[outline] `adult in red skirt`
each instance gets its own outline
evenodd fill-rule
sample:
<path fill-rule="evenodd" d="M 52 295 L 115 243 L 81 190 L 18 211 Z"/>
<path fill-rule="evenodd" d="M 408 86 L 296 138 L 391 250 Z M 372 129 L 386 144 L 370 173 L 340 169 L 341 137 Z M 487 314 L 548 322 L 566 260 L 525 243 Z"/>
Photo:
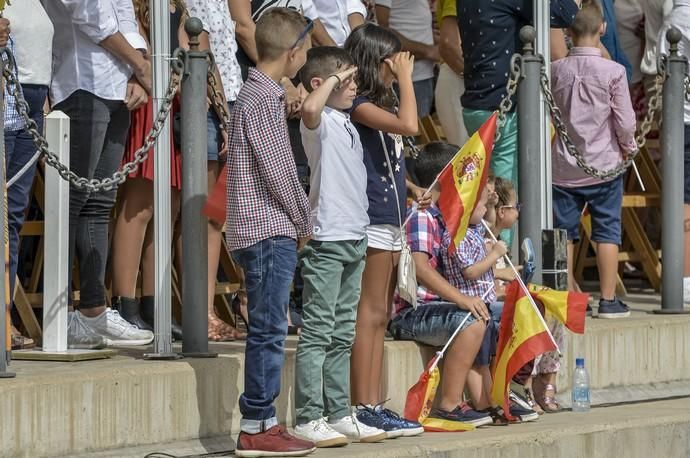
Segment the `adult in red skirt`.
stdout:
<path fill-rule="evenodd" d="M 151 148 L 148 158 L 131 174 L 120 189 L 117 205 L 117 218 L 114 231 L 112 252 L 112 305 L 126 320 L 142 329 L 153 330 L 154 310 L 154 277 L 155 273 L 153 207 L 154 199 L 153 183 L 154 175 L 154 154 Z M 153 125 L 153 101 L 150 97 L 147 104 L 131 112 L 130 129 L 122 163 L 133 161 L 136 152 L 143 144 Z M 172 199 L 172 219 L 171 224 L 175 225 L 179 217 L 181 182 L 181 148 L 171 140 L 170 151 Z M 188 40 L 182 24 L 186 14 L 184 4 L 178 0 L 171 0 L 170 5 L 171 39 L 171 53 L 181 43 L 186 44 Z M 150 40 L 149 27 L 148 0 L 133 0 L 142 36 Z M 172 335 L 175 340 L 182 340 L 182 328 L 172 319 Z M 136 299 L 137 279 L 141 268 L 141 299 Z M 173 103 L 171 119 L 179 110 L 179 93 Z M 178 248 L 180 236 L 176 236 L 175 244 Z M 174 137 L 171 121 L 171 139 Z"/>

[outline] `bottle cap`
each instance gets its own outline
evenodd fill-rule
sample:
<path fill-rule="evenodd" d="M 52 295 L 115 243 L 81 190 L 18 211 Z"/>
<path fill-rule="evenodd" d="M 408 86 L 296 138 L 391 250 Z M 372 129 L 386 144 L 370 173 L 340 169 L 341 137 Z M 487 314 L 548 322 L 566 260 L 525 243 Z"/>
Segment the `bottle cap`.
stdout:
<path fill-rule="evenodd" d="M 584 367 L 584 358 L 576 358 L 576 367 Z"/>

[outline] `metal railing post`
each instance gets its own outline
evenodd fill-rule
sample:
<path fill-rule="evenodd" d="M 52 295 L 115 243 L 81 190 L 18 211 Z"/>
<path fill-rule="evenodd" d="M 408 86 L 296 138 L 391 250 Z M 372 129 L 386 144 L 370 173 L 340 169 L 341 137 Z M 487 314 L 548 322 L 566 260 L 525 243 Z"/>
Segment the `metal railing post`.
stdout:
<path fill-rule="evenodd" d="M 69 207 L 69 182 L 63 180 L 53 167 L 45 167 L 45 227 L 51 229 L 50 243 L 45 243 L 44 254 L 44 292 L 43 315 L 43 336 L 42 351 L 47 352 L 67 352 L 68 302 L 69 295 L 68 274 L 69 267 L 66 261 L 68 257 Z M 70 164 L 70 118 L 62 112 L 53 111 L 46 118 L 46 139 L 63 164 Z"/>
<path fill-rule="evenodd" d="M 4 254 L 5 261 L 1 263 L 0 274 L 0 292 L 4 305 L 0 313 L 0 378 L 13 378 L 16 374 L 8 371 L 7 369 L 11 359 L 11 348 L 10 317 L 9 311 L 10 304 L 7 300 L 9 294 L 5 293 L 10 286 L 6 278 L 6 272 L 9 268 L 8 262 L 9 248 L 6 242 L 4 244 Z M 6 176 L 5 157 L 6 153 L 5 149 L 4 128 L 0 134 L 0 166 L 2 166 L 2 173 L 0 173 L 0 205 L 6 206 Z M 3 77 L 5 66 L 5 61 L 0 58 L 0 114 L 4 114 L 5 101 L 4 92 L 5 82 Z M 6 234 L 8 221 L 6 211 L 0 208 L 0 230 L 3 235 L 3 241 L 5 241 L 4 233 Z M 5 53 L 5 48 L 0 49 L 0 56 Z"/>
<path fill-rule="evenodd" d="M 520 38 L 523 43 L 521 77 L 518 89 L 518 135 L 519 139 L 518 150 L 518 196 L 522 206 L 519 222 L 519 234 L 521 238 L 528 237 L 532 240 L 534 251 L 535 272 L 532 281 L 538 284 L 542 282 L 542 185 L 540 179 L 543 163 L 540 131 L 542 122 L 540 77 L 542 63 L 541 59 L 534 51 L 534 43 L 536 36 L 535 28 L 526 25 L 520 32 Z"/>
<path fill-rule="evenodd" d="M 153 353 L 144 355 L 146 359 L 174 359 L 179 357 L 172 349 L 171 320 L 171 286 L 172 282 L 171 267 L 172 228 L 170 179 L 171 155 L 170 120 L 168 116 L 154 146 L 154 251 L 155 255 L 154 336 L 154 346 Z M 165 101 L 166 91 L 170 76 L 169 52 L 170 48 L 170 33 L 169 10 L 167 2 L 150 0 L 150 10 L 152 42 L 153 86 L 153 113 L 158 113 L 160 108 Z"/>
<path fill-rule="evenodd" d="M 199 50 L 199 35 L 202 31 L 202 22 L 197 18 L 189 18 L 185 23 L 185 29 L 189 37 L 189 45 L 182 83 L 182 106 L 181 110 L 182 128 L 181 134 L 183 171 L 182 176 L 182 237 L 184 270 L 182 274 L 183 328 L 184 336 L 182 350 L 183 356 L 200 357 L 218 356 L 208 352 L 208 318 L 207 314 L 208 294 L 207 286 L 208 276 L 208 267 L 207 218 L 201 213 L 207 197 L 207 96 L 208 52 Z"/>
<path fill-rule="evenodd" d="M 690 310 L 683 309 L 683 252 L 684 240 L 683 225 L 684 203 L 684 168 L 683 164 L 684 138 L 684 126 L 683 113 L 685 97 L 685 87 L 684 80 L 688 63 L 687 58 L 678 54 L 678 44 L 682 37 L 680 32 L 675 28 L 670 28 L 665 36 L 670 45 L 666 66 L 667 77 L 663 90 L 661 136 L 662 168 L 662 267 L 662 292 L 661 308 L 654 313 L 669 314 L 690 313 Z"/>

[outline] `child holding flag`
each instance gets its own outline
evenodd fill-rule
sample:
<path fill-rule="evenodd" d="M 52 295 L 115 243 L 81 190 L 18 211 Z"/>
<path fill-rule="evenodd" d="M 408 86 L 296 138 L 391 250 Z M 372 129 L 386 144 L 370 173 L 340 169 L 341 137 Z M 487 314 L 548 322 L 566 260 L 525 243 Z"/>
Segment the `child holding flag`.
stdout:
<path fill-rule="evenodd" d="M 415 261 L 417 277 L 420 286 L 417 293 L 418 305 L 416 309 L 404 302 L 398 304 L 396 315 L 389 324 L 389 332 L 398 340 L 412 340 L 421 344 L 438 347 L 443 346 L 469 312 L 473 314 L 449 348 L 442 375 L 442 396 L 437 409 L 432 410 L 430 418 L 471 424 L 475 426 L 481 426 L 493 422 L 489 414 L 477 412 L 461 402 L 467 376 L 482 342 L 486 322 L 490 320 L 488 310 L 480 298 L 463 294 L 448 281 L 441 262 L 443 240 L 447 235 L 447 226 L 436 204 L 440 195 L 440 188 L 438 184 L 431 188 L 432 204 L 428 209 L 416 212 L 406 226 L 407 240 Z M 436 177 L 457 152 L 458 147 L 440 142 L 433 142 L 425 146 L 416 163 L 417 176 L 422 187 L 427 188 L 433 185 Z"/>

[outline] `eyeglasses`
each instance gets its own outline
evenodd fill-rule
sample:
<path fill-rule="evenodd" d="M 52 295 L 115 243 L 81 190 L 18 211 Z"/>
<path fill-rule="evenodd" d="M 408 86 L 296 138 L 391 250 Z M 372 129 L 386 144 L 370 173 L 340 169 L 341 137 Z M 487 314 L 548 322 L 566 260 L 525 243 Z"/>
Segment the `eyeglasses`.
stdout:
<path fill-rule="evenodd" d="M 515 205 L 506 205 L 498 207 L 500 208 L 510 208 L 514 209 L 518 212 L 520 212 L 522 207 L 520 203 L 516 203 Z"/>
<path fill-rule="evenodd" d="M 307 34 L 312 30 L 314 26 L 314 22 L 309 18 L 305 17 L 307 24 L 302 32 L 294 43 L 289 49 L 293 49 L 297 47 L 300 43 L 302 41 L 306 38 Z"/>

